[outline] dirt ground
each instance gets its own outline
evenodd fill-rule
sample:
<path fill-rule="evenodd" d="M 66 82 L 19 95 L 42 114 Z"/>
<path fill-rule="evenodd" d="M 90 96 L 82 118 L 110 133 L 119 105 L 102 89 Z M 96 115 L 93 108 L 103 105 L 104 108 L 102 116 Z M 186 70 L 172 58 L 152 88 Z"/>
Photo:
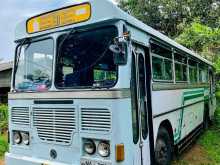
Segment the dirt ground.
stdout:
<path fill-rule="evenodd" d="M 2 160 L 0 160 L 0 165 L 4 165 L 4 161 Z"/>
<path fill-rule="evenodd" d="M 213 163 L 210 159 L 205 152 L 202 147 L 197 144 L 194 144 L 179 157 L 178 160 L 174 161 L 173 165 L 213 165 Z"/>

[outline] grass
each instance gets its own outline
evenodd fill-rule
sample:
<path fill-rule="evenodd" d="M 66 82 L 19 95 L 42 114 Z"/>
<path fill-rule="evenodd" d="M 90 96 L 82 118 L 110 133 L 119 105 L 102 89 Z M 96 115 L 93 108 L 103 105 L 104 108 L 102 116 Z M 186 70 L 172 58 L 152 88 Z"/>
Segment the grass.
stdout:
<path fill-rule="evenodd" d="M 1 135 L 0 136 L 0 157 L 1 159 L 4 155 L 4 154 L 8 149 L 7 135 L 5 134 Z"/>
<path fill-rule="evenodd" d="M 8 106 L 6 105 L 0 105 L 0 134 L 6 131 L 7 131 L 8 125 Z"/>
<path fill-rule="evenodd" d="M 174 161 L 173 165 L 195 165 L 193 164 L 200 165 L 219 165 L 220 163 L 220 91 L 216 93 L 217 104 L 217 108 L 215 112 L 215 118 L 209 129 L 202 134 L 194 146 L 189 150 L 184 153 L 179 160 Z"/>
<path fill-rule="evenodd" d="M 215 119 L 209 130 L 206 131 L 201 137 L 198 142 L 198 144 L 202 146 L 206 153 L 209 158 L 216 164 L 220 164 L 220 92 L 217 92 L 216 95 L 217 100 L 218 104 L 218 107 L 215 113 Z"/>
<path fill-rule="evenodd" d="M 3 157 L 5 152 L 7 151 L 8 147 L 7 136 L 6 132 L 8 125 L 8 109 L 6 105 L 0 105 L 0 158 Z"/>

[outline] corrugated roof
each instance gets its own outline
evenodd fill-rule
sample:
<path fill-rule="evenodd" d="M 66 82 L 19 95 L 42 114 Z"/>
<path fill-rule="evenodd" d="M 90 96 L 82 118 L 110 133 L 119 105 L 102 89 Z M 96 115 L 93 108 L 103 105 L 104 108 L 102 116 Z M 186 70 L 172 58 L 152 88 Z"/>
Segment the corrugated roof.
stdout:
<path fill-rule="evenodd" d="M 8 70 L 13 68 L 13 61 L 8 62 L 0 63 L 0 71 L 3 71 Z"/>

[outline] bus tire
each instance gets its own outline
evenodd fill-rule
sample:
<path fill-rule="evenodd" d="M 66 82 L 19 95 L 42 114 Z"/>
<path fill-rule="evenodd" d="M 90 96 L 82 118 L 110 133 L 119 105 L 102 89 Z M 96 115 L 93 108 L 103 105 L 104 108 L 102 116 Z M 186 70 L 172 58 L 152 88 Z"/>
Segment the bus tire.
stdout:
<path fill-rule="evenodd" d="M 171 164 L 172 156 L 172 142 L 168 132 L 164 127 L 161 127 L 159 130 L 156 142 L 155 151 L 155 161 L 156 165 L 169 165 Z"/>
<path fill-rule="evenodd" d="M 203 126 L 204 130 L 207 130 L 209 127 L 209 115 L 208 111 L 205 111 L 203 119 Z"/>

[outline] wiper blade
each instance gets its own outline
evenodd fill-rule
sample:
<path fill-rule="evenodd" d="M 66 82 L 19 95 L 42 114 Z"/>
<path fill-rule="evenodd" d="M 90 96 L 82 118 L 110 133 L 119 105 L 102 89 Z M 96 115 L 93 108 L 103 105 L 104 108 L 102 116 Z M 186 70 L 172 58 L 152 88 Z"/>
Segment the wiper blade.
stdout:
<path fill-rule="evenodd" d="M 22 40 L 20 44 L 17 52 L 16 55 L 14 69 L 15 74 L 17 71 L 18 65 L 20 58 L 22 47 L 23 45 L 31 41 L 30 40 L 29 38 L 26 38 Z"/>
<path fill-rule="evenodd" d="M 69 37 L 73 34 L 77 32 L 78 31 L 74 28 L 73 28 L 66 34 L 65 35 L 65 36 L 62 40 L 59 45 L 58 49 L 57 53 L 58 51 L 57 55 L 57 59 L 59 59 L 60 53 L 61 50 L 64 43 L 68 38 L 69 40 Z"/>

